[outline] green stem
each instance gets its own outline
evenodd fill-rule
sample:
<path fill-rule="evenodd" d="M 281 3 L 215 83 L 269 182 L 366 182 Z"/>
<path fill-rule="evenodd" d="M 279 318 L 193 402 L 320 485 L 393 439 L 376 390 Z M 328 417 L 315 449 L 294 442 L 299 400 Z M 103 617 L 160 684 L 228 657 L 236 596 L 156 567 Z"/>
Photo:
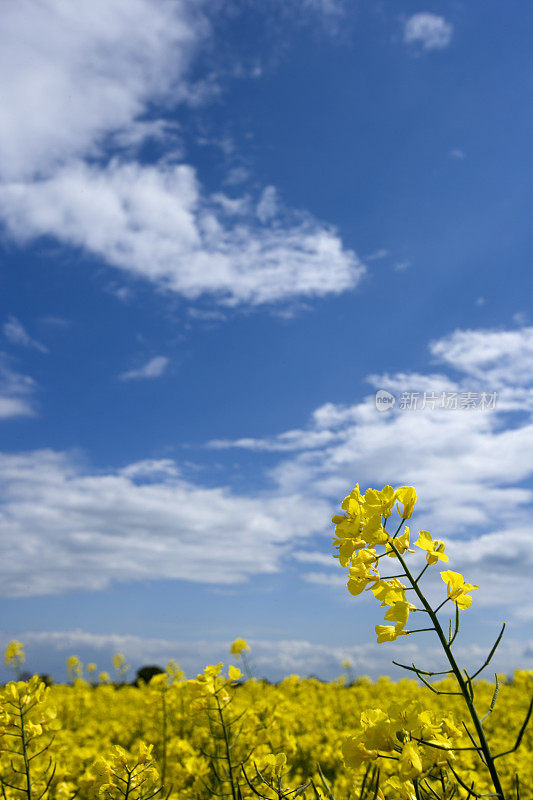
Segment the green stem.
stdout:
<path fill-rule="evenodd" d="M 458 666 L 452 651 L 436 614 L 426 599 L 409 569 L 405 561 L 395 546 L 394 542 L 389 543 L 394 550 L 407 577 L 420 601 L 429 615 L 460 689 L 468 709 L 479 739 L 480 749 L 483 754 L 486 765 L 489 771 L 496 794 L 501 800 L 505 799 L 499 776 L 495 766 L 493 757 L 480 720 L 466 682 Z"/>
<path fill-rule="evenodd" d="M 129 795 L 130 793 L 131 783 L 132 773 L 128 769 L 127 773 L 127 777 L 126 786 L 124 793 L 124 800 L 128 800 Z"/>
<path fill-rule="evenodd" d="M 244 670 L 247 680 L 252 680 L 253 676 L 248 659 L 244 651 L 241 653 L 241 657 L 244 668 Z"/>
<path fill-rule="evenodd" d="M 162 768 L 161 781 L 164 787 L 166 780 L 167 758 L 167 711 L 165 690 L 162 693 L 162 740 Z"/>
<path fill-rule="evenodd" d="M 231 756 L 231 750 L 227 732 L 227 729 L 222 710 L 218 697 L 215 695 L 221 725 L 223 733 L 226 755 L 226 759 L 228 764 L 228 775 L 231 786 L 232 796 L 232 800 L 237 800 L 236 792 L 234 783 Z"/>
<path fill-rule="evenodd" d="M 26 780 L 26 792 L 28 800 L 32 800 L 32 786 L 30 768 L 30 762 L 28 757 L 28 753 L 26 735 L 24 720 L 24 713 L 19 700 L 20 729 L 21 735 L 22 754 L 24 763 L 24 768 Z"/>

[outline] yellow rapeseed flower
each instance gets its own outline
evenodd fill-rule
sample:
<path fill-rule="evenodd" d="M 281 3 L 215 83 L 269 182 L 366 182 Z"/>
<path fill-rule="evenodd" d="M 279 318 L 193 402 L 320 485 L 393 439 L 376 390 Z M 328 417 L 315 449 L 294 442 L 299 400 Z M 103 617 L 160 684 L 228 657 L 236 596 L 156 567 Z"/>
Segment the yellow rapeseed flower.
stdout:
<path fill-rule="evenodd" d="M 228 670 L 228 677 L 230 681 L 238 681 L 242 677 L 242 673 L 240 669 L 239 668 L 232 665 L 229 665 Z"/>
<path fill-rule="evenodd" d="M 476 585 L 465 583 L 463 576 L 459 573 L 449 570 L 440 572 L 442 580 L 447 584 L 447 594 L 448 598 L 455 602 L 460 609 L 465 609 L 469 608 L 472 602 L 472 597 L 467 593 L 480 588 Z"/>
<path fill-rule="evenodd" d="M 398 512 L 402 519 L 407 519 L 411 517 L 417 498 L 416 490 L 412 487 L 408 486 L 404 486 L 399 488 L 396 492 L 396 498 L 403 506 L 403 512 L 401 512 L 398 506 Z"/>
<path fill-rule="evenodd" d="M 384 616 L 385 620 L 402 624 L 402 628 L 406 625 L 411 611 L 415 610 L 416 607 L 412 604 L 405 600 L 401 600 L 392 604 Z"/>
<path fill-rule="evenodd" d="M 231 655 L 240 655 L 244 651 L 249 651 L 250 647 L 245 639 L 239 637 L 231 644 L 230 651 Z"/>
<path fill-rule="evenodd" d="M 403 624 L 399 622 L 394 626 L 375 625 L 375 631 L 377 635 L 377 643 L 382 643 L 396 640 L 401 635 L 409 635 L 409 633 L 403 630 Z"/>
<path fill-rule="evenodd" d="M 448 557 L 444 552 L 445 546 L 443 542 L 439 540 L 434 540 L 429 532 L 423 530 L 419 532 L 419 537 L 415 545 L 424 550 L 427 551 L 426 560 L 429 565 L 434 565 L 439 560 L 446 562 L 450 561 Z"/>
<path fill-rule="evenodd" d="M 410 779 L 418 777 L 423 771 L 422 759 L 420 750 L 416 743 L 412 741 L 409 741 L 404 744 L 400 757 L 400 775 L 404 778 L 410 778 Z"/>
<path fill-rule="evenodd" d="M 23 644 L 16 640 L 12 640 L 7 646 L 4 656 L 4 665 L 17 669 L 25 662 L 25 656 Z"/>
<path fill-rule="evenodd" d="M 377 760 L 378 756 L 378 751 L 374 749 L 368 749 L 363 742 L 358 737 L 352 736 L 345 741 L 342 746 L 342 750 L 345 766 L 354 768 L 358 768 L 362 764 L 367 761 Z"/>
<path fill-rule="evenodd" d="M 410 534 L 409 527 L 406 527 L 404 533 L 396 538 L 392 538 L 387 542 L 386 551 L 388 556 L 394 558 L 397 556 L 390 542 L 394 542 L 394 548 L 402 555 L 407 552 L 413 553 L 415 551 L 409 548 L 409 540 Z"/>

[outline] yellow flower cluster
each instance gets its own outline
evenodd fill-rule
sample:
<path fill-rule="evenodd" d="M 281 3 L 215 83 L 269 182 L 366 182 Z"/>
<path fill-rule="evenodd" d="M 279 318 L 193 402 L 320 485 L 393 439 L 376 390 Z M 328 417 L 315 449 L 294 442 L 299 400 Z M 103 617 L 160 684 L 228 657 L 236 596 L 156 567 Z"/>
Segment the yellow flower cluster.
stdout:
<path fill-rule="evenodd" d="M 421 580 L 429 566 L 449 561 L 443 541 L 434 539 L 427 530 L 420 531 L 414 546 L 426 553 L 426 564 L 417 576 L 411 569 L 408 555 L 416 552 L 410 545 L 410 530 L 403 525 L 412 515 L 417 498 L 415 489 L 406 485 L 395 490 L 388 484 L 380 491 L 370 488 L 362 495 L 358 485 L 342 502 L 343 515 L 334 515 L 336 557 L 348 571 L 348 591 L 355 595 L 370 589 L 383 608 L 387 607 L 384 621 L 392 624 L 376 625 L 377 643 L 386 642 L 414 633 L 434 632 L 450 668 L 442 672 L 425 671 L 414 665 L 397 664 L 417 676 L 435 696 L 461 697 L 465 717 L 459 725 L 441 711 L 436 715 L 420 704 L 372 707 L 361 713 L 359 729 L 344 742 L 343 751 L 346 765 L 356 767 L 384 759 L 396 762 L 396 770 L 386 785 L 391 791 L 404 800 L 444 800 L 461 789 L 476 800 L 488 794 L 500 800 L 506 800 L 509 790 L 504 788 L 501 768 L 495 762 L 503 756 L 513 756 L 518 750 L 533 711 L 532 697 L 513 744 L 500 753 L 488 736 L 485 721 L 494 711 L 499 691 L 498 677 L 487 713 L 482 713 L 472 680 L 487 667 L 503 635 L 505 624 L 484 663 L 472 676 L 459 665 L 453 647 L 459 630 L 460 612 L 469 608 L 472 602 L 471 592 L 479 587 L 465 581 L 460 573 L 449 570 L 440 571 L 440 575 L 446 587 L 446 598 L 435 608 L 421 587 Z M 474 755 L 483 773 L 470 783 L 454 769 L 453 763 L 462 752 Z M 449 634 L 445 633 L 438 614 L 449 600 L 455 605 L 455 625 L 449 619 Z M 399 566 L 399 574 L 384 576 L 378 568 L 383 557 L 394 558 Z M 405 630 L 411 612 L 425 612 L 427 623 L 423 628 Z M 452 686 L 441 690 L 427 680 L 445 674 Z M 395 531 L 386 528 L 395 504 L 400 520 Z M 481 794 L 478 785 L 488 780 L 489 793 Z M 407 600 L 406 591 L 411 591 L 416 604 Z M 518 781 L 514 788 L 517 799 L 520 793 Z"/>
<path fill-rule="evenodd" d="M 345 765 L 358 768 L 364 762 L 376 760 L 383 753 L 389 754 L 398 760 L 398 773 L 389 782 L 389 788 L 399 791 L 402 796 L 408 796 L 413 789 L 407 782 L 411 779 L 429 775 L 440 767 L 447 767 L 450 760 L 456 760 L 450 748 L 463 745 L 465 734 L 450 715 L 443 716 L 423 706 L 419 699 L 405 703 L 393 702 L 387 712 L 382 708 L 367 708 L 360 716 L 360 728 L 357 734 L 348 738 L 342 747 Z M 428 745 L 422 749 L 421 743 Z"/>
<path fill-rule="evenodd" d="M 102 800 L 119 800 L 123 798 L 131 800 L 149 800 L 161 791 L 158 771 L 152 757 L 153 745 L 147 745 L 140 740 L 134 749 L 134 753 L 129 753 L 119 745 L 114 745 L 108 758 L 99 756 L 92 765 L 90 771 L 94 777 L 92 788 Z"/>
<path fill-rule="evenodd" d="M 410 633 L 405 629 L 411 613 L 418 608 L 406 599 L 406 585 L 397 576 L 382 577 L 378 568 L 380 560 L 385 556 L 399 560 L 405 570 L 404 556 L 415 552 L 410 546 L 410 531 L 408 527 L 401 533 L 405 521 L 411 518 L 417 498 L 414 487 L 404 486 L 395 490 L 387 484 L 382 490 L 368 489 L 362 496 L 358 483 L 350 494 L 344 498 L 341 507 L 346 513 L 336 515 L 331 519 L 335 526 L 334 546 L 339 550 L 335 556 L 343 567 L 348 568 L 347 590 L 354 596 L 370 589 L 382 607 L 388 607 L 384 621 L 392 624 L 376 625 L 377 643 L 391 641 Z M 448 570 L 440 573 L 447 588 L 447 598 L 455 603 L 461 609 L 467 609 L 473 601 L 469 593 L 479 587 L 466 583 L 459 573 Z M 428 531 L 421 530 L 414 545 L 426 552 L 426 568 L 441 561 L 448 562 L 444 542 L 433 539 Z M 385 529 L 395 505 L 400 519 L 397 529 L 392 533 Z M 381 554 L 376 548 L 383 547 Z"/>
<path fill-rule="evenodd" d="M 8 645 L 5 652 L 4 661 L 4 665 L 17 669 L 25 662 L 25 655 L 22 643 L 16 640 L 12 640 Z"/>

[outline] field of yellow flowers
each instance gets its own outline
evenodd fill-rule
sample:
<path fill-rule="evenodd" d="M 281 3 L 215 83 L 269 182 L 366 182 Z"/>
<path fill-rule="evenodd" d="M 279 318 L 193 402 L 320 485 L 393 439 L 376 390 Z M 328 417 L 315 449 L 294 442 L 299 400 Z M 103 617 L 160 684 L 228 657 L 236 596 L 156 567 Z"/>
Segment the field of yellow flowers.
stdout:
<path fill-rule="evenodd" d="M 370 489 L 361 495 L 358 485 L 342 503 L 343 514 L 334 515 L 336 557 L 348 573 L 347 589 L 353 596 L 369 590 L 385 610 L 385 625 L 376 625 L 377 644 L 429 630 L 438 637 L 450 668 L 437 674 L 404 664 L 409 677 L 399 682 L 363 678 L 326 683 L 292 676 L 275 685 L 252 678 L 247 659 L 248 643 L 238 638 L 230 648 L 235 665 L 210 665 L 194 679 L 188 681 L 174 661 L 148 682 L 134 686 L 125 684 L 127 668 L 123 655 L 114 656 L 115 680 L 88 664 L 86 670 L 75 656 L 67 660 L 71 684 L 46 687 L 36 675 L 27 681 L 12 681 L 0 690 L 0 800 L 150 800 L 154 797 L 199 800 L 221 797 L 231 800 L 290 800 L 299 796 L 320 800 L 443 800 L 495 797 L 499 800 L 533 800 L 533 731 L 528 724 L 533 711 L 533 672 L 517 671 L 511 680 L 497 675 L 494 683 L 474 678 L 489 664 L 504 628 L 481 669 L 471 677 L 457 662 L 454 647 L 461 614 L 469 609 L 476 586 L 466 582 L 461 574 L 447 568 L 440 572 L 446 595 L 437 606 L 430 605 L 421 583 L 427 569 L 448 561 L 444 543 L 421 530 L 415 543 L 405 522 L 411 518 L 417 497 L 413 487 Z M 19 672 L 24 660 L 22 644 L 13 641 L 6 651 L 5 662 Z M 408 561 L 416 546 L 425 553 L 425 565 L 418 575 Z M 386 530 L 394 508 L 398 511 L 397 529 Z M 422 629 L 409 623 L 410 617 L 424 620 Z M 441 615 L 450 610 L 448 633 Z"/>
<path fill-rule="evenodd" d="M 232 795 L 231 779 L 239 797 L 254 798 L 256 792 L 273 799 L 281 776 L 283 793 L 306 785 L 312 778 L 320 797 L 359 797 L 365 767 L 357 769 L 345 765 L 342 745 L 361 729 L 361 716 L 374 709 L 398 718 L 398 729 L 403 718 L 425 712 L 428 720 L 442 716 L 442 698 L 408 679 L 396 683 L 384 677 L 375 682 L 362 678 L 347 686 L 342 679 L 331 684 L 292 676 L 275 686 L 255 679 L 242 681 L 239 669 L 230 667 L 227 677 L 219 672 L 220 666 L 209 668 L 195 680 L 185 680 L 177 666 L 171 663 L 165 673 L 155 676 L 148 685 L 93 684 L 78 676 L 71 685 L 54 685 L 46 689 L 36 676 L 27 682 L 10 682 L 2 691 L 0 775 L 5 799 L 50 797 L 60 800 L 127 797 L 131 800 L 150 797 L 155 793 L 188 800 Z M 497 750 L 507 750 L 526 713 L 532 680 L 529 672 L 517 672 L 512 681 L 501 681 L 499 704 L 486 729 Z M 520 775 L 521 798 L 533 798 L 533 734 L 526 731 L 521 748 L 501 761 L 503 784 L 512 787 L 515 773 Z M 476 780 L 476 792 L 490 792 L 490 787 L 470 750 L 457 755 L 456 768 L 466 780 Z M 450 730 L 457 729 L 464 715 L 460 697 L 446 697 L 446 717 Z M 396 771 L 395 762 L 386 760 L 381 765 L 381 791 L 388 797 L 399 797 L 394 781 L 386 782 Z M 489 708 L 493 691 L 492 683 L 480 681 L 475 685 L 480 705 Z M 304 793 L 316 798 L 313 786 L 308 786 Z"/>

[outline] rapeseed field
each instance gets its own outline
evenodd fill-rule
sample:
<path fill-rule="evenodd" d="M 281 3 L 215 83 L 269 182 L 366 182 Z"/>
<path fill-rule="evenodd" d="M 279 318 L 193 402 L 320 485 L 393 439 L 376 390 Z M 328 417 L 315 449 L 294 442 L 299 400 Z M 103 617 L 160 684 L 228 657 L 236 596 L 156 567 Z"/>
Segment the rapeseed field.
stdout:
<path fill-rule="evenodd" d="M 377 645 L 428 630 L 435 632 L 450 666 L 438 674 L 406 664 L 407 678 L 396 683 L 387 678 L 326 682 L 291 675 L 276 686 L 251 676 L 245 639 L 236 639 L 230 650 L 232 665 L 210 665 L 194 679 L 187 679 L 174 661 L 147 683 L 125 684 L 127 665 L 120 653 L 114 658 L 114 680 L 91 664 L 84 667 L 74 655 L 68 661 L 71 683 L 46 687 L 39 677 L 9 682 L 0 692 L 0 786 L 3 800 L 149 800 L 153 797 L 204 800 L 217 797 L 241 800 L 306 797 L 316 800 L 416 800 L 493 797 L 503 800 L 533 799 L 533 730 L 528 724 L 532 712 L 533 673 L 524 670 L 489 680 L 469 674 L 458 664 L 453 649 L 461 615 L 470 607 L 475 586 L 451 569 L 441 571 L 445 599 L 434 609 L 422 589 L 424 573 L 436 565 L 449 566 L 444 542 L 433 539 L 428 531 L 419 531 L 415 546 L 426 553 L 426 565 L 416 577 L 407 562 L 414 551 L 408 526 L 417 498 L 413 487 L 385 488 L 379 491 L 355 489 L 342 503 L 343 514 L 334 516 L 336 556 L 348 573 L 348 590 L 353 596 L 369 590 L 385 610 L 385 625 L 376 625 Z M 21 669 L 25 655 L 21 642 L 10 643 L 4 660 L 17 671 Z M 396 508 L 399 520 L 395 531 L 387 532 L 387 523 Z M 449 631 L 443 629 L 442 613 L 452 607 Z M 425 624 L 407 627 L 411 616 L 423 617 Z M 501 634 L 481 667 L 488 667 Z M 393 576 L 383 564 L 394 564 Z"/>

